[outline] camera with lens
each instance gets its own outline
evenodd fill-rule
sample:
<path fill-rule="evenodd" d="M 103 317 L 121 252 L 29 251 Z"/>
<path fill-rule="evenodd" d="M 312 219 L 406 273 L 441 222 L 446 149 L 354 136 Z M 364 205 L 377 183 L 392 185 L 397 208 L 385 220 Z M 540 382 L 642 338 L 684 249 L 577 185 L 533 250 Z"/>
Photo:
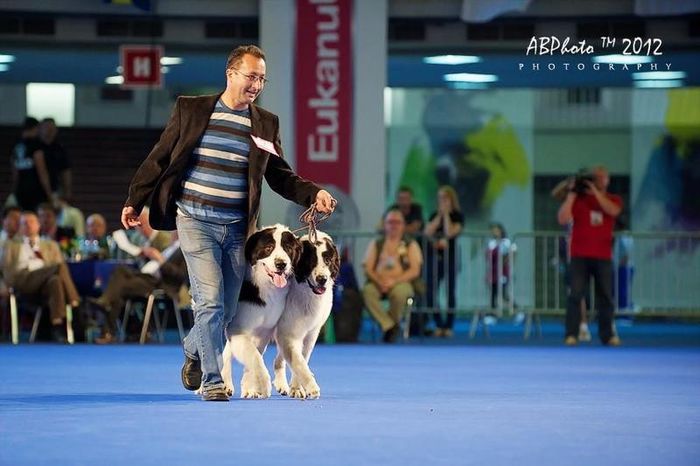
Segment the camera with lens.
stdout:
<path fill-rule="evenodd" d="M 575 177 L 574 185 L 572 191 L 578 194 L 585 194 L 588 189 L 587 181 L 593 183 L 594 181 L 594 175 L 587 171 L 582 171 L 577 173 Z"/>

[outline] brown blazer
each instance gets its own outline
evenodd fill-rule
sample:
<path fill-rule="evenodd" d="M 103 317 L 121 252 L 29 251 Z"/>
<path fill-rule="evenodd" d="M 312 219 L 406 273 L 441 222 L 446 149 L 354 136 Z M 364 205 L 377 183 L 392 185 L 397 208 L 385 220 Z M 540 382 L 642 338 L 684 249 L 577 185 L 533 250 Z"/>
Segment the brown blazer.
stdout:
<path fill-rule="evenodd" d="M 181 192 L 182 180 L 187 170 L 192 153 L 208 125 L 210 116 L 221 94 L 195 97 L 178 97 L 171 117 L 159 140 L 133 177 L 129 189 L 129 195 L 125 205 L 134 207 L 138 213 L 150 201 L 149 221 L 153 228 L 160 230 L 175 230 L 176 202 Z M 282 157 L 283 151 L 281 146 L 278 117 L 251 103 L 251 134 L 273 143 L 279 157 L 259 149 L 251 139 L 250 146 L 248 184 L 249 188 L 248 235 L 255 231 L 259 214 L 262 183 L 263 176 L 272 189 L 283 197 L 304 206 L 311 206 L 320 188 L 315 184 L 296 175 Z"/>
<path fill-rule="evenodd" d="M 20 250 L 23 244 L 23 238 L 19 237 L 18 239 L 8 241 L 4 244 L 2 263 L 2 268 L 3 274 L 8 286 L 15 286 L 16 282 L 21 281 L 26 270 L 17 270 Z M 54 265 L 64 262 L 59 246 L 55 241 L 41 238 L 39 244 L 39 249 L 46 266 Z"/>

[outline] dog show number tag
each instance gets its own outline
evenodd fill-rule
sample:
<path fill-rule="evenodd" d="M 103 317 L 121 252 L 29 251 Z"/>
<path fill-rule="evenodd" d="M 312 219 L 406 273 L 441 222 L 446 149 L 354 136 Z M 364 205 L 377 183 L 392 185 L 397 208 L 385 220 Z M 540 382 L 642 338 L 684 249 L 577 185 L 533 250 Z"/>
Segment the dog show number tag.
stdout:
<path fill-rule="evenodd" d="M 279 155 L 276 151 L 272 142 L 258 137 L 253 135 L 251 135 L 252 140 L 258 148 L 262 150 L 275 155 L 279 157 Z"/>

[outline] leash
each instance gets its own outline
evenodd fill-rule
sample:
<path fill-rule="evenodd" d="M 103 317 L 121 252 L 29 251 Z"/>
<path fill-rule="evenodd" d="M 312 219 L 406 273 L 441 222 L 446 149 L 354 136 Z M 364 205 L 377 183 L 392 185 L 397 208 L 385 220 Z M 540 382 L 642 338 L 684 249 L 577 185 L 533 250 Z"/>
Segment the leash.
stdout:
<path fill-rule="evenodd" d="M 317 240 L 317 225 L 329 218 L 332 213 L 323 214 L 318 220 L 315 215 L 319 214 L 316 208 L 315 204 L 310 207 L 300 215 L 299 220 L 304 226 L 291 231 L 293 233 L 303 230 L 308 229 L 308 238 L 315 244 Z M 334 198 L 331 202 L 333 209 L 337 203 L 337 202 Z"/>

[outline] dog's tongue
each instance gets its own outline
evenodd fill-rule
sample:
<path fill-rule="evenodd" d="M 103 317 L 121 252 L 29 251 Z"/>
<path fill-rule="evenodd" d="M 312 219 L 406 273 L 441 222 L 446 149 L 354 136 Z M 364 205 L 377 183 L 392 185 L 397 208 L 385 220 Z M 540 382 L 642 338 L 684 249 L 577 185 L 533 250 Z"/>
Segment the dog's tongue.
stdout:
<path fill-rule="evenodd" d="M 282 275 L 274 273 L 272 278 L 274 283 L 276 287 L 281 288 L 287 285 L 287 279 Z"/>

